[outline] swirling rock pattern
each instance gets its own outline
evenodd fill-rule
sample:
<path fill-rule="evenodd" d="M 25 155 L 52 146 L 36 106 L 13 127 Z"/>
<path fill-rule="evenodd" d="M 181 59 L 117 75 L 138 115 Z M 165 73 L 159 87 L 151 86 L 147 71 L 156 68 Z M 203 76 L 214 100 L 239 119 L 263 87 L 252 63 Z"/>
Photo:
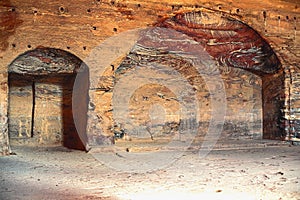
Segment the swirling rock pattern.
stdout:
<path fill-rule="evenodd" d="M 61 73 L 59 74 L 68 73 L 76 73 L 76 71 L 80 66 L 82 62 L 79 58 L 65 51 L 59 49 L 49 48 L 45 48 L 41 47 L 36 49 L 28 51 L 18 57 L 12 62 L 8 68 L 9 73 L 25 74 L 36 75 L 46 75 L 56 73 Z"/>
<path fill-rule="evenodd" d="M 247 25 L 242 22 L 232 18 L 228 17 L 221 13 L 206 11 L 200 11 L 196 12 L 180 13 L 172 17 L 161 21 L 156 25 L 160 27 L 171 28 L 183 33 L 191 37 L 196 41 L 200 43 L 213 58 L 218 61 L 221 71 L 226 73 L 227 69 L 234 68 L 238 68 L 246 70 L 262 77 L 263 87 L 262 91 L 263 99 L 262 107 L 263 107 L 264 138 L 269 138 L 276 139 L 284 137 L 284 132 L 282 128 L 281 121 L 284 114 L 280 111 L 283 107 L 282 97 L 284 92 L 282 77 L 282 68 L 279 60 L 270 46 L 257 32 Z M 234 85 L 234 76 L 229 76 L 230 80 L 230 85 Z M 230 97 L 232 102 L 235 102 L 235 96 Z M 232 131 L 232 127 L 228 129 Z M 232 110 L 237 110 L 237 107 Z M 257 127 L 255 124 L 253 127 Z"/>
<path fill-rule="evenodd" d="M 209 54 L 217 60 L 219 61 L 222 66 L 226 66 L 244 69 L 248 70 L 259 75 L 262 75 L 276 73 L 280 68 L 280 63 L 277 57 L 267 42 L 255 31 L 250 27 L 240 21 L 230 18 L 228 18 L 219 13 L 199 12 L 191 12 L 178 14 L 157 24 L 157 26 L 175 29 L 193 38 L 202 45 L 203 45 Z"/>

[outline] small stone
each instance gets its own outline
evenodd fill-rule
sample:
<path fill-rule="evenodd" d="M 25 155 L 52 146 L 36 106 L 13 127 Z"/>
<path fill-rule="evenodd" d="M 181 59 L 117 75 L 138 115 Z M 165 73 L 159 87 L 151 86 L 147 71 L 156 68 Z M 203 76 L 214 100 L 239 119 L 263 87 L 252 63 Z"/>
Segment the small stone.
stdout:
<path fill-rule="evenodd" d="M 284 173 L 282 172 L 277 172 L 276 174 L 280 175 L 284 175 Z"/>

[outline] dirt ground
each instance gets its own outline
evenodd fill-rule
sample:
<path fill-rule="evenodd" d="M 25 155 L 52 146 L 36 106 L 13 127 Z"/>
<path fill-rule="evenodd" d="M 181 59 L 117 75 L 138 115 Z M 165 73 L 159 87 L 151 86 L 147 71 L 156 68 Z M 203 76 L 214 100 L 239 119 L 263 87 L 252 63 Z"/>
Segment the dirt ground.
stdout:
<path fill-rule="evenodd" d="M 32 200 L 51 199 L 121 199 L 213 199 L 261 199 L 265 200 L 286 199 L 300 199 L 300 146 L 293 146 L 287 143 L 261 140 L 254 141 L 235 141 L 219 142 L 207 156 L 200 158 L 197 149 L 193 148 L 184 152 L 182 156 L 164 168 L 142 173 L 125 171 L 120 168 L 112 168 L 109 164 L 101 162 L 96 158 L 95 153 L 70 150 L 63 147 L 11 147 L 16 155 L 0 157 L 1 178 L 0 183 L 0 199 L 7 200 L 28 199 Z M 124 152 L 125 155 L 113 154 L 111 159 L 126 159 L 126 154 L 131 152 Z M 163 152 L 167 155 L 173 150 Z"/>

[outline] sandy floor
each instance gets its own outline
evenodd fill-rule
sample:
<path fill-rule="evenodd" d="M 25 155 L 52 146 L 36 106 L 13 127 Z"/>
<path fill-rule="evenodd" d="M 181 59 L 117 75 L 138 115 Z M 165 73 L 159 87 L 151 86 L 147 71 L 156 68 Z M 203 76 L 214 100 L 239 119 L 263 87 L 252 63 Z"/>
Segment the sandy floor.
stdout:
<path fill-rule="evenodd" d="M 62 147 L 35 148 L 31 147 L 12 147 L 16 155 L 5 157 L 0 157 L 1 178 L 0 183 L 0 199 L 4 200 L 31 199 L 29 200 L 52 199 L 151 199 L 252 199 L 300 199 L 300 146 L 291 146 L 287 144 L 263 142 L 241 142 L 237 145 L 229 144 L 211 151 L 205 158 L 199 158 L 198 151 L 194 149 L 184 152 L 182 156 L 165 168 L 144 173 L 122 171 L 122 168 L 114 169 L 96 160 L 94 153 L 88 153 L 66 149 Z M 116 158 L 124 159 L 123 155 L 112 155 Z M 165 154 L 170 153 L 166 150 Z"/>

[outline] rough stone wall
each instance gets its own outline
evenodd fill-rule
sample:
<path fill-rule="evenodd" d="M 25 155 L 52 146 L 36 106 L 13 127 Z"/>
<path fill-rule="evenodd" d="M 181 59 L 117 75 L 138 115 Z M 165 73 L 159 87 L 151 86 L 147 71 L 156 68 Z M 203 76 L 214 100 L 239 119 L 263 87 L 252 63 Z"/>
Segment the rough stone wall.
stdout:
<path fill-rule="evenodd" d="M 275 51 L 284 67 L 291 68 L 290 75 L 288 69 L 285 76 L 287 80 L 284 89 L 286 94 L 290 94 L 288 99 L 284 94 L 284 102 L 289 105 L 289 109 L 284 109 L 283 114 L 287 120 L 297 115 L 298 95 L 297 88 L 299 61 L 299 45 L 300 41 L 299 32 L 299 4 L 295 1 L 265 0 L 235 1 L 221 0 L 215 1 L 203 0 L 175 1 L 177 2 L 151 0 L 146 2 L 140 1 L 112 1 L 108 0 L 96 1 L 89 0 L 71 1 L 56 0 L 51 2 L 37 1 L 2 0 L 0 4 L 0 23 L 2 28 L 0 36 L 1 47 L 0 56 L 0 75 L 1 79 L 0 96 L 0 144 L 3 154 L 8 154 L 7 111 L 8 106 L 7 79 L 7 66 L 18 56 L 28 50 L 41 46 L 54 47 L 69 51 L 83 60 L 93 48 L 107 38 L 124 31 L 152 25 L 164 18 L 173 16 L 177 12 L 183 12 L 205 8 L 219 12 L 242 21 L 254 28 L 271 46 Z M 294 130 L 298 131 L 297 116 L 295 122 Z M 293 130 L 290 124 L 286 130 Z M 291 83 L 289 77 L 293 77 Z"/>
<path fill-rule="evenodd" d="M 282 72 L 272 75 L 268 76 L 263 79 L 262 90 L 264 112 L 263 115 L 264 127 L 263 125 L 264 135 L 264 139 L 284 139 L 285 135 L 284 127 L 282 123 L 283 115 L 282 111 L 284 107 L 284 76 Z"/>
<path fill-rule="evenodd" d="M 63 125 L 62 113 L 63 111 L 63 90 L 62 86 L 63 82 L 62 78 L 58 77 L 54 78 L 48 78 L 35 82 L 35 106 L 33 123 L 34 123 L 33 135 L 38 137 L 38 144 L 58 144 L 62 141 Z"/>
<path fill-rule="evenodd" d="M 223 136 L 231 138 L 251 138 L 257 139 L 262 138 L 263 132 L 262 125 L 263 127 L 263 120 L 262 87 L 262 78 L 250 72 L 240 69 L 229 68 L 229 71 L 222 71 L 222 76 L 225 83 L 225 87 L 227 102 L 227 109 L 225 119 L 225 123 L 223 129 Z"/>
<path fill-rule="evenodd" d="M 180 112 L 180 96 L 176 95 L 167 87 L 158 83 L 155 84 L 155 79 L 166 79 L 164 83 L 168 82 L 169 85 L 174 85 L 181 84 L 178 79 L 167 76 L 175 70 L 189 81 L 194 88 L 199 107 L 197 112 L 199 127 L 199 137 L 204 136 L 207 132 L 208 126 L 212 116 L 212 109 L 219 110 L 224 104 L 211 105 L 211 99 L 214 94 L 208 90 L 206 81 L 195 70 L 192 64 L 180 58 L 164 54 L 163 55 L 140 48 L 138 50 L 134 48 L 130 54 L 123 61 L 115 73 L 115 84 L 119 84 L 119 80 L 126 79 L 126 75 L 141 69 L 146 72 L 142 74 L 146 77 L 139 81 L 129 82 L 125 83 L 134 89 L 136 84 L 145 81 L 145 85 L 134 91 L 128 103 L 122 104 L 124 110 L 128 109 L 130 119 L 123 128 L 132 136 L 149 137 L 147 131 L 141 135 L 143 131 L 135 130 L 136 127 L 140 127 L 146 131 L 148 127 L 154 137 L 164 137 L 171 133 L 176 133 L 175 129 L 170 132 L 172 126 L 177 125 L 178 128 L 182 115 Z M 262 82 L 261 77 L 242 69 L 227 67 L 219 67 L 220 76 L 215 76 L 211 75 L 209 79 L 222 79 L 227 104 L 223 130 L 222 137 L 227 138 L 262 138 Z M 153 77 L 154 83 L 146 85 L 148 77 Z M 159 62 L 163 66 L 171 66 L 171 69 L 156 67 Z M 159 75 L 151 73 L 151 70 L 157 70 Z M 106 104 L 113 101 L 111 99 L 106 99 Z M 121 124 L 115 124 L 118 130 Z M 150 116 L 152 114 L 157 116 Z M 164 127 L 169 125 L 171 127 Z M 157 111 L 152 109 L 158 109 Z"/>
<path fill-rule="evenodd" d="M 8 88 L 7 83 L 7 74 L 0 74 L 1 80 L 1 86 L 0 101 L 1 99 L 0 108 L 0 145 L 1 149 L 0 150 L 1 154 L 6 155 L 7 155 L 11 152 L 10 149 L 9 144 L 8 125 L 7 109 L 8 107 L 7 88 Z"/>
<path fill-rule="evenodd" d="M 300 90 L 299 92 L 300 87 L 299 83 L 300 79 L 300 71 L 297 65 L 289 65 L 285 67 L 284 76 L 285 74 L 285 81 L 284 108 L 282 111 L 284 115 L 283 119 L 282 120 L 282 126 L 284 127 L 286 134 L 286 139 L 292 139 L 296 137 L 299 138 L 300 136 L 300 108 L 299 110 L 300 102 Z"/>
<path fill-rule="evenodd" d="M 8 97 L 9 101 L 8 112 L 8 116 L 9 120 L 8 127 L 10 139 L 17 138 L 30 138 L 32 134 L 32 126 L 33 92 L 33 81 L 29 78 L 11 74 L 9 77 L 9 93 Z"/>

